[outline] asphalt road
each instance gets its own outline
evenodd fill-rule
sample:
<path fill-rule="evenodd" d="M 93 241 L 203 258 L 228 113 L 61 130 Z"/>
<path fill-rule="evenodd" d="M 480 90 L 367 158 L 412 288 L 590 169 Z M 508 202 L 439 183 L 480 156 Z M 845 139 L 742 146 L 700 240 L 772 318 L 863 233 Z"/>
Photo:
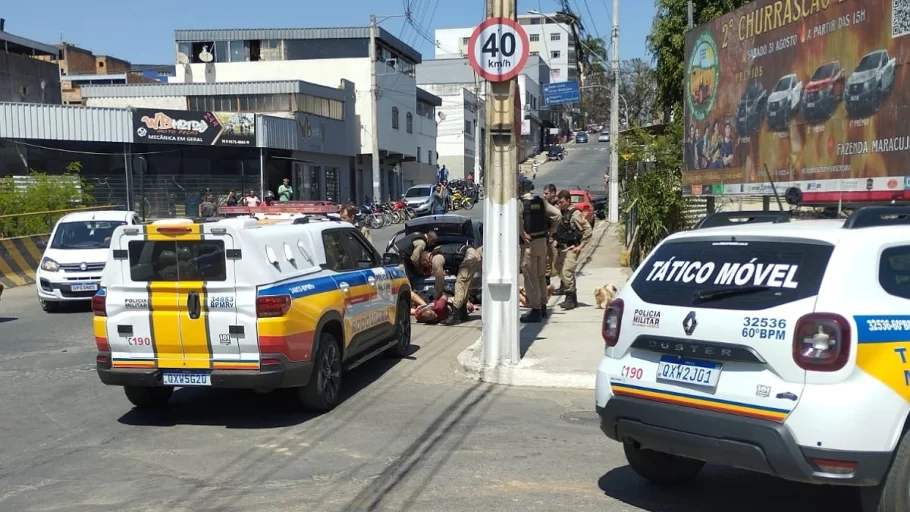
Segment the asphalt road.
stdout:
<path fill-rule="evenodd" d="M 91 314 L 86 307 L 52 315 L 41 312 L 30 287 L 4 291 L 0 310 L 0 511 L 108 511 L 227 512 L 244 510 L 273 511 L 580 511 L 718 512 L 747 511 L 857 510 L 855 491 L 800 485 L 726 468 L 708 467 L 692 487 L 662 491 L 642 481 L 627 467 L 619 444 L 607 440 L 598 428 L 591 391 L 501 387 L 467 381 L 456 372 L 455 356 L 479 337 L 479 320 L 455 327 L 415 326 L 412 355 L 404 360 L 378 359 L 345 376 L 345 401 L 333 412 L 316 416 L 297 409 L 284 391 L 261 396 L 250 392 L 185 389 L 177 391 L 169 409 L 153 414 L 133 410 L 120 389 L 102 385 L 95 374 Z M 584 177 L 585 162 L 597 163 L 596 150 L 574 149 L 564 163 L 542 168 L 540 179 L 567 184 Z M 600 343 L 598 333 L 590 333 L 591 343 Z"/>

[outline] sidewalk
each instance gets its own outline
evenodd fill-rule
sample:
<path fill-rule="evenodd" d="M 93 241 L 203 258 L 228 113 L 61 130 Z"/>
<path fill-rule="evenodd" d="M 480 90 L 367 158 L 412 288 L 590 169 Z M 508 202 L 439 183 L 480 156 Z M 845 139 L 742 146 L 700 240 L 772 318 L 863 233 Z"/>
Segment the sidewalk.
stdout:
<path fill-rule="evenodd" d="M 543 151 L 535 155 L 529 155 L 526 160 L 519 165 L 519 173 L 528 177 L 530 177 L 532 173 L 532 165 L 534 160 L 538 161 L 540 170 L 550 162 L 547 158 L 547 152 Z M 574 144 L 574 137 L 563 146 L 567 147 Z"/>
<path fill-rule="evenodd" d="M 619 254 L 623 245 L 617 241 L 616 229 L 603 221 L 595 225 L 594 236 L 576 277 L 579 308 L 567 312 L 557 306 L 563 297 L 552 297 L 549 304 L 551 315 L 543 324 L 522 324 L 520 332 L 521 361 L 515 366 L 504 364 L 497 368 L 485 368 L 482 363 L 482 342 L 480 338 L 457 357 L 459 368 L 471 379 L 508 385 L 594 389 L 596 367 L 603 356 L 605 347 L 601 334 L 601 323 L 604 310 L 596 308 L 593 293 L 595 287 L 611 284 L 621 289 L 631 273 L 630 269 L 620 267 Z"/>

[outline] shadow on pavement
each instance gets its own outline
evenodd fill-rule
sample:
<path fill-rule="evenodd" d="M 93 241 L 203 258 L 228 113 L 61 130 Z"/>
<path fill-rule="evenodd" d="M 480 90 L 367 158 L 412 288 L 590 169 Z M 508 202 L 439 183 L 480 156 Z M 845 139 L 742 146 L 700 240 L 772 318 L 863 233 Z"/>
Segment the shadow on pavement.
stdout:
<path fill-rule="evenodd" d="M 221 426 L 237 429 L 257 429 L 278 428 L 298 425 L 320 415 L 305 410 L 296 398 L 294 389 L 281 389 L 265 394 L 260 394 L 247 390 L 191 388 L 183 388 L 176 391 L 167 407 L 159 410 L 149 411 L 134 408 L 118 419 L 119 423 L 135 426 L 169 427 L 179 425 Z M 400 359 L 380 356 L 350 372 L 344 374 L 342 384 L 343 396 L 341 404 L 380 378 L 399 363 Z M 412 344 L 410 354 L 403 359 L 412 359 L 421 346 Z"/>
<path fill-rule="evenodd" d="M 639 477 L 628 465 L 611 470 L 599 479 L 598 485 L 607 496 L 649 512 L 768 512 L 802 512 L 810 510 L 835 510 L 839 512 L 860 512 L 859 494 L 856 488 L 803 484 L 781 480 L 770 476 L 734 469 L 715 466 L 706 466 L 697 479 L 690 484 L 671 488 L 660 488 Z"/>
<path fill-rule="evenodd" d="M 18 317 L 0 317 L 0 323 L 12 322 L 18 320 Z"/>

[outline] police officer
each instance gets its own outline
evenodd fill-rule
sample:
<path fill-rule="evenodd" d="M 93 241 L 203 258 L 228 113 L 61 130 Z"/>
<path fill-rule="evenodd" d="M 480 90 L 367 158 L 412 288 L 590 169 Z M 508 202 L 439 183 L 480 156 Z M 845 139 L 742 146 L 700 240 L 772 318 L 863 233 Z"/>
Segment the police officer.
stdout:
<path fill-rule="evenodd" d="M 548 248 L 547 240 L 550 234 L 554 233 L 559 224 L 561 217 L 560 211 L 538 195 L 533 195 L 533 184 L 526 180 L 519 180 L 522 213 L 519 218 L 522 251 L 521 266 L 527 297 L 528 312 L 520 317 L 521 323 L 536 323 L 547 317 L 548 286 L 546 279 L 546 263 Z"/>
<path fill-rule="evenodd" d="M 402 257 L 402 263 L 410 284 L 412 291 L 418 291 L 416 287 L 418 275 L 427 275 L 427 266 L 429 265 L 430 274 L 436 276 L 435 289 L 435 299 L 441 297 L 444 292 L 444 257 L 440 255 L 433 255 L 429 249 L 433 248 L 438 242 L 437 234 L 432 231 L 426 234 L 417 232 L 407 235 L 395 242 L 394 246 L 396 250 Z"/>
<path fill-rule="evenodd" d="M 470 319 L 467 310 L 468 296 L 471 283 L 475 274 L 482 270 L 482 261 L 483 247 L 481 246 L 476 248 L 472 247 L 467 247 L 465 251 L 463 260 L 458 267 L 458 271 L 456 277 L 454 297 L 452 303 L 454 314 L 450 315 L 446 320 L 442 322 L 445 325 L 454 325 Z"/>
<path fill-rule="evenodd" d="M 560 287 L 564 289 L 566 298 L 560 305 L 563 309 L 570 310 L 577 307 L 577 299 L 575 275 L 579 255 L 582 249 L 591 239 L 593 232 L 583 213 L 572 206 L 570 191 L 562 190 L 557 194 L 558 206 L 562 213 L 562 217 L 556 231 L 556 240 L 559 251 L 556 262 L 556 268 L 559 274 L 561 283 Z"/>
<path fill-rule="evenodd" d="M 558 251 L 556 247 L 556 242 L 552 234 L 548 238 L 547 242 L 548 246 L 546 266 L 546 283 L 549 288 L 551 277 L 556 277 L 555 268 L 555 263 L 558 255 Z M 544 197 L 552 206 L 558 210 L 557 203 L 557 189 L 553 183 L 544 186 Z M 564 290 L 557 290 L 552 293 L 555 295 L 564 295 Z"/>

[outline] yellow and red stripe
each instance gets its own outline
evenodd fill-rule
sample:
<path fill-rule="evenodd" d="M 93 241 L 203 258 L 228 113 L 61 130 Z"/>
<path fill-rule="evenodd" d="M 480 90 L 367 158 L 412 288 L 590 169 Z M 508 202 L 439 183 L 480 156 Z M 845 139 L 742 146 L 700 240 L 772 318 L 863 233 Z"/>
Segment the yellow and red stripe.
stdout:
<path fill-rule="evenodd" d="M 660 390 L 611 381 L 611 387 L 614 395 L 631 397 L 705 410 L 783 423 L 791 411 L 783 409 L 759 406 L 738 402 L 705 397 L 699 397 L 683 393 Z"/>
<path fill-rule="evenodd" d="M 112 367 L 117 368 L 127 368 L 148 369 L 152 369 L 156 368 L 156 360 L 131 359 L 112 359 Z"/>

